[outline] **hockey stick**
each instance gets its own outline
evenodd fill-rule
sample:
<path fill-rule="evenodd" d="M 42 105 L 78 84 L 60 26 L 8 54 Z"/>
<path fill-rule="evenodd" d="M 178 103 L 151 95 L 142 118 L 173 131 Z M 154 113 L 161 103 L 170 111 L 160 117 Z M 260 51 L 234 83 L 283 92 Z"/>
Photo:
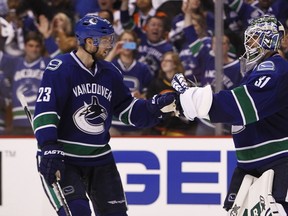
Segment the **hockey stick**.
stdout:
<path fill-rule="evenodd" d="M 66 216 L 72 216 L 72 214 L 69 207 L 64 195 L 64 194 L 59 183 L 60 178 L 59 177 L 60 175 L 58 170 L 55 175 L 57 179 L 55 183 L 52 184 L 54 190 L 64 209 Z M 22 93 L 18 95 L 19 100 L 29 121 L 31 125 L 33 131 L 33 122 L 32 115 L 28 107 L 25 96 Z"/>

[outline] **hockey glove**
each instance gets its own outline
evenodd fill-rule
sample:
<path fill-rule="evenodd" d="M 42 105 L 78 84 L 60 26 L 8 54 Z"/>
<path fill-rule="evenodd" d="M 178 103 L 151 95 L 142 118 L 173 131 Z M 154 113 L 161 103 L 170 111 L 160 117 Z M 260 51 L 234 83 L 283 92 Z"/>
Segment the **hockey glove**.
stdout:
<path fill-rule="evenodd" d="M 188 119 L 192 121 L 193 121 L 195 117 L 209 119 L 208 113 L 211 107 L 213 98 L 213 93 L 210 85 L 208 85 L 204 87 L 188 87 L 188 84 L 185 78 L 182 74 L 175 74 L 172 80 L 171 84 L 176 91 L 180 93 L 180 101 L 184 116 Z"/>
<path fill-rule="evenodd" d="M 189 89 L 188 84 L 183 74 L 175 74 L 171 82 L 172 87 L 178 92 L 181 94 L 182 94 L 187 90 Z"/>
<path fill-rule="evenodd" d="M 41 150 L 41 158 L 39 170 L 40 172 L 43 176 L 46 181 L 51 185 L 56 182 L 56 172 L 59 171 L 61 175 L 63 175 L 65 166 L 64 165 L 64 157 L 63 146 L 56 144 L 48 144 L 50 145 L 45 145 Z M 60 178 L 61 176 L 57 176 L 57 178 Z"/>
<path fill-rule="evenodd" d="M 189 89 L 188 82 L 187 83 L 186 79 L 183 74 L 175 74 L 171 82 L 172 87 L 180 94 L 182 94 L 187 90 Z M 183 116 L 184 116 L 184 112 L 180 102 L 180 95 L 179 98 L 176 102 L 177 110 L 178 110 L 180 115 Z"/>
<path fill-rule="evenodd" d="M 163 95 L 159 94 L 154 95 L 152 99 L 148 100 L 147 107 L 147 108 L 149 111 L 151 113 L 160 118 L 162 118 L 162 115 L 165 114 L 169 113 L 170 114 L 174 113 L 174 115 L 177 115 L 176 104 L 177 103 L 175 103 L 178 97 L 179 97 L 177 93 L 173 92 L 167 92 L 169 93 L 161 94 Z"/>

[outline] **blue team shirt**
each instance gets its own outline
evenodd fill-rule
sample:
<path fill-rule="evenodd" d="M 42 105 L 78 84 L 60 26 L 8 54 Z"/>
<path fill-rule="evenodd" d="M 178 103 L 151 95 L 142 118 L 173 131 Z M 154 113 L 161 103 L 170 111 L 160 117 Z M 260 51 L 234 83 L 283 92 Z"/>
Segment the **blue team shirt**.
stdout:
<path fill-rule="evenodd" d="M 147 87 L 148 87 L 153 78 L 153 76 L 150 70 L 147 65 L 138 61 L 134 60 L 132 64 L 131 64 L 129 68 L 125 68 L 125 67 L 120 58 L 116 59 L 115 59 L 111 62 L 119 69 L 120 69 L 123 75 L 123 81 L 125 85 L 129 88 L 130 92 L 138 91 L 142 94 L 147 91 Z M 125 124 L 120 120 L 117 118 L 113 118 L 112 122 L 113 126 L 121 130 L 132 131 L 138 130 L 138 129 L 129 125 Z"/>
<path fill-rule="evenodd" d="M 207 49 L 203 49 L 199 55 L 199 59 L 200 57 L 204 63 L 205 61 L 205 66 L 203 69 L 201 83 L 204 86 L 208 84 L 210 84 L 215 90 L 216 84 L 216 77 L 215 60 L 215 56 L 212 50 Z M 239 60 L 235 60 L 227 64 L 223 65 L 223 69 L 222 80 L 223 89 L 229 89 L 234 88 L 238 86 L 242 79 L 242 75 L 240 72 L 240 64 Z"/>
<path fill-rule="evenodd" d="M 158 117 L 150 113 L 146 105 L 147 101 L 133 98 L 128 87 L 123 83 L 123 76 L 120 70 L 111 63 L 103 60 L 98 60 L 95 64 L 95 69 L 91 71 L 87 69 L 73 51 L 73 52 L 61 55 L 56 58 L 51 60 L 44 73 L 36 104 L 34 119 L 34 131 L 40 148 L 44 145 L 50 143 L 64 145 L 65 159 L 67 163 L 74 163 L 91 166 L 97 164 L 102 164 L 113 159 L 109 142 L 110 138 L 109 131 L 113 115 L 126 124 L 133 125 L 137 127 L 149 127 L 155 125 L 160 121 Z"/>
<path fill-rule="evenodd" d="M 125 85 L 129 88 L 131 92 L 136 91 L 140 91 L 138 92 L 142 93 L 147 90 L 147 88 L 152 80 L 154 78 L 153 77 L 152 73 L 147 65 L 138 61 L 134 60 L 130 67 L 126 68 L 119 58 L 118 59 L 114 59 L 112 62 L 117 68 L 121 70 L 123 77 Z"/>
<path fill-rule="evenodd" d="M 235 145 L 238 162 L 238 165 L 244 169 L 251 169 L 259 167 L 277 159 L 288 156 L 288 84 L 288 62 L 282 58 L 279 54 L 275 54 L 259 64 L 252 70 L 247 73 L 239 86 L 231 90 L 225 90 L 213 95 L 213 103 L 209 115 L 212 122 L 221 122 L 233 124 L 232 130 L 233 138 Z"/>
<path fill-rule="evenodd" d="M 199 54 L 204 47 L 211 49 L 211 44 L 212 42 L 211 37 L 206 37 L 200 38 L 199 39 L 193 26 L 192 25 L 183 29 L 185 41 L 181 46 L 181 50 L 179 54 L 179 56 L 185 70 L 185 77 L 189 79 L 198 83 L 202 83 L 202 76 L 206 63 L 206 59 L 204 58 L 198 58 Z"/>
<path fill-rule="evenodd" d="M 13 126 L 18 127 L 31 127 L 25 113 L 19 100 L 19 94 L 23 94 L 25 97 L 29 108 L 32 114 L 34 113 L 34 108 L 38 92 L 38 89 L 40 85 L 44 71 L 50 59 L 48 58 L 41 57 L 34 61 L 30 63 L 26 62 L 23 57 L 19 57 L 14 61 L 15 68 L 12 74 L 12 104 L 13 122 Z"/>

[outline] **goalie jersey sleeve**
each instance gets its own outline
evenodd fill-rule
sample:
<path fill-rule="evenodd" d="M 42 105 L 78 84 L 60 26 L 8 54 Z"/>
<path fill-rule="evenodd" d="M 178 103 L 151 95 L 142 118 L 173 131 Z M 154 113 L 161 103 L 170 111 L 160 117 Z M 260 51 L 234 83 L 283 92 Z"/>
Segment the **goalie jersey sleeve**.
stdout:
<path fill-rule="evenodd" d="M 120 71 L 111 63 L 104 61 L 97 61 L 94 71 L 90 71 L 83 65 L 73 51 L 69 54 L 65 54 L 51 60 L 44 73 L 36 104 L 34 119 L 34 131 L 40 148 L 47 143 L 56 143 L 64 145 L 65 158 L 72 163 L 81 161 L 84 163 L 99 160 L 106 155 L 110 155 L 111 151 L 108 143 L 110 138 L 109 131 L 112 119 L 112 115 L 118 116 L 124 123 L 133 125 L 139 127 L 148 127 L 158 123 L 158 118 L 149 113 L 146 107 L 147 101 L 134 99 L 129 90 L 123 83 L 123 77 Z"/>
<path fill-rule="evenodd" d="M 277 54 L 257 65 L 252 71 L 249 71 L 243 79 L 242 84 L 238 87 L 231 90 L 222 91 L 217 94 L 214 94 L 212 106 L 209 112 L 209 115 L 212 122 L 232 123 L 232 132 L 236 150 L 237 157 L 239 165 L 246 169 L 258 167 L 275 159 L 288 155 L 288 99 L 288 62 L 283 59 Z"/>

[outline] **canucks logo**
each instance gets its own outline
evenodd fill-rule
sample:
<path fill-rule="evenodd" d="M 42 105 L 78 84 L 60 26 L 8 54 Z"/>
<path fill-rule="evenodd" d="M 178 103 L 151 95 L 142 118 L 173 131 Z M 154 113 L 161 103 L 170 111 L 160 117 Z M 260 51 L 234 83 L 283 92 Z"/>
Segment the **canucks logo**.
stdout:
<path fill-rule="evenodd" d="M 83 106 L 76 111 L 73 116 L 73 120 L 78 129 L 84 132 L 85 133 L 95 135 L 103 133 L 105 129 L 104 126 L 104 122 L 107 117 L 108 116 L 107 111 L 99 102 L 98 98 L 96 96 L 92 96 L 91 99 L 91 103 L 89 104 L 88 105 L 85 101 Z"/>

